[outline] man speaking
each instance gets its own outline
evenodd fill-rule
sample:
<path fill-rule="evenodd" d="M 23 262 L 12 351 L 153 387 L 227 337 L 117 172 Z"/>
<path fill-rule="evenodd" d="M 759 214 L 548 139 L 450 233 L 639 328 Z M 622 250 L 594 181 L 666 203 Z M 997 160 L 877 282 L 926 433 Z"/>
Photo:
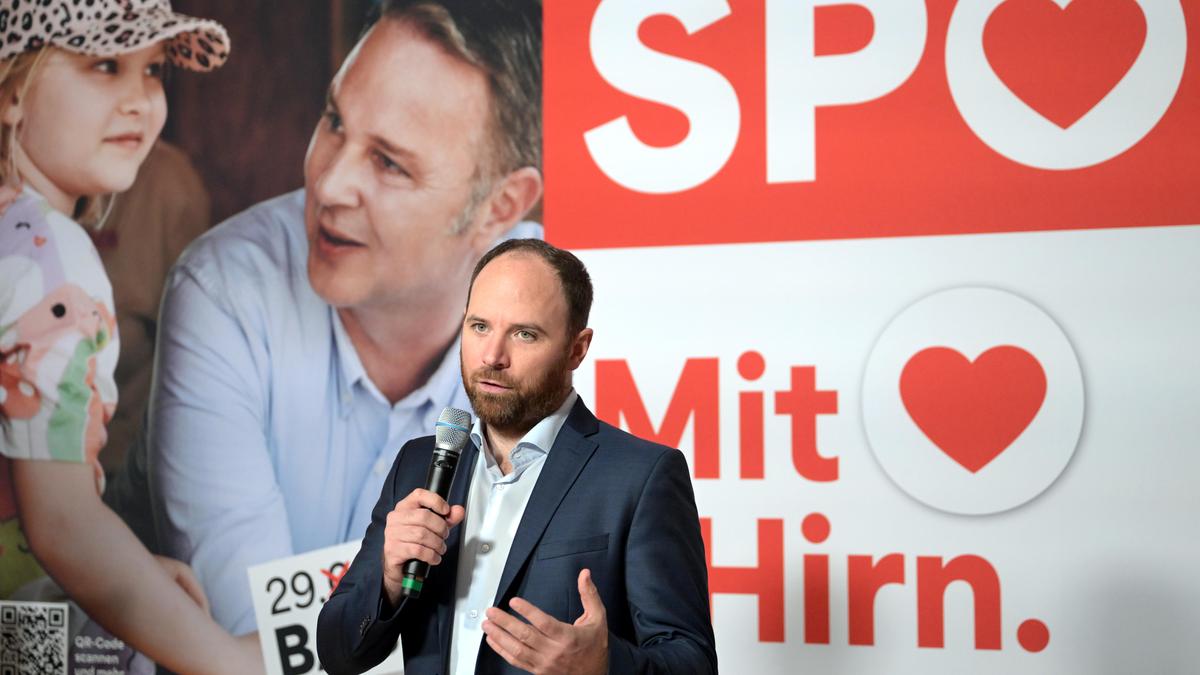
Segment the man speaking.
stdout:
<path fill-rule="evenodd" d="M 358 556 L 320 613 L 317 648 L 327 673 L 361 673 L 384 659 L 401 637 L 407 675 L 513 672 L 556 673 L 716 673 L 716 657 L 709 611 L 703 542 L 685 460 L 678 450 L 647 442 L 597 420 L 572 388 L 571 374 L 585 358 L 593 334 L 587 323 L 593 293 L 587 270 L 575 256 L 535 239 L 508 240 L 484 256 L 476 266 L 461 331 L 461 375 L 477 418 L 446 501 L 423 487 L 434 445 L 432 436 L 409 441 L 402 449 L 385 482 Z M 432 566 L 419 597 L 401 597 L 403 567 L 414 558 Z"/>

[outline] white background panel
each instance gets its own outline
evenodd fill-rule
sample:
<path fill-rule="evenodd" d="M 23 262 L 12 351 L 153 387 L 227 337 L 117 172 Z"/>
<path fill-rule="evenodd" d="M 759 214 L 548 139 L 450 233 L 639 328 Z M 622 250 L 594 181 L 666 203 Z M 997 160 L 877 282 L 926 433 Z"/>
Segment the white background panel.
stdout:
<path fill-rule="evenodd" d="M 1066 673 L 1192 672 L 1200 660 L 1200 541 L 1197 535 L 1200 417 L 1200 227 L 1174 227 L 722 246 L 581 251 L 596 284 L 592 352 L 576 377 L 580 393 L 594 404 L 596 359 L 627 359 L 652 423 L 659 426 L 686 357 L 719 357 L 721 478 L 694 480 L 701 516 L 713 518 L 714 566 L 756 565 L 756 518 L 784 520 L 785 643 L 759 643 L 756 597 L 719 594 L 714 601 L 714 622 L 723 669 L 847 673 L 885 672 Z M 886 474 L 867 443 L 862 411 L 864 368 L 881 333 L 904 308 L 937 291 L 968 286 L 996 288 L 1028 300 L 1057 322 L 1073 349 L 1083 376 L 1083 425 L 1075 454 L 1056 481 L 1032 501 L 992 515 L 954 516 L 908 497 Z M 1002 648 L 996 651 L 974 649 L 971 593 L 965 584 L 951 584 L 945 596 L 945 648 L 917 648 L 917 556 L 980 555 L 994 567 L 1002 585 Z M 818 448 L 839 461 L 839 480 L 814 484 L 791 467 L 789 418 L 774 414 L 773 392 L 787 389 L 790 365 L 815 366 L 818 388 L 838 391 L 838 413 L 817 418 Z M 846 573 L 848 555 L 904 554 L 906 583 L 882 587 L 876 599 L 875 646 L 848 645 Z M 830 645 L 804 644 L 803 555 L 830 555 L 831 599 Z M 766 391 L 765 479 L 738 479 L 738 392 Z M 1043 621 L 1050 630 L 1049 646 L 1036 654 L 1017 642 L 1017 627 L 1029 617 Z M 800 534 L 803 517 L 816 510 L 828 516 L 832 529 L 828 541 L 812 545 Z M 737 357 L 751 348 L 766 357 L 766 373 L 749 383 L 736 372 Z M 937 345 L 953 323 L 930 324 L 929 345 Z M 679 444 L 692 460 L 691 424 Z"/>

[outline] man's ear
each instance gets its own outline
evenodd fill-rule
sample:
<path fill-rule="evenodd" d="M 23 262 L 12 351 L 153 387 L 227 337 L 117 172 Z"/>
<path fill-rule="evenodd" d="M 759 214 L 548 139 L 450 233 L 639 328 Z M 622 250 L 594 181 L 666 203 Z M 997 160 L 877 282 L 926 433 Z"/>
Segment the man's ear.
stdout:
<path fill-rule="evenodd" d="M 506 175 L 493 188 L 491 193 L 483 207 L 482 219 L 472 236 L 476 249 L 482 253 L 491 247 L 492 243 L 513 227 L 536 204 L 542 193 L 543 185 L 541 173 L 534 167 L 522 167 Z"/>
<path fill-rule="evenodd" d="M 568 361 L 568 366 L 569 370 L 576 370 L 585 357 L 590 346 L 594 331 L 590 328 L 585 328 L 576 336 L 572 345 Z"/>

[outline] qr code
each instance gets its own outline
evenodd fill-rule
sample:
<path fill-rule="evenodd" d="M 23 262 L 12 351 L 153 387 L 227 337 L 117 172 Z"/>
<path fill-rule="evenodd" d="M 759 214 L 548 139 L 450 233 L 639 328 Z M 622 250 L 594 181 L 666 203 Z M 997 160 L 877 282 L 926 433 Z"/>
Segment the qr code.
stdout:
<path fill-rule="evenodd" d="M 51 603 L 0 601 L 0 675 L 58 675 L 67 673 L 68 653 L 68 609 L 65 603 Z"/>

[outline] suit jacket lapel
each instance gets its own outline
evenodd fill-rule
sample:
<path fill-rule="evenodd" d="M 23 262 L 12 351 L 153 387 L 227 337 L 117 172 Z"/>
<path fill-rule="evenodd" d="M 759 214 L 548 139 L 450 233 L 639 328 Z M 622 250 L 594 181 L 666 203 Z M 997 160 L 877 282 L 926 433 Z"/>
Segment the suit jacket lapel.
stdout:
<path fill-rule="evenodd" d="M 453 528 L 447 538 L 447 550 L 440 565 L 434 568 L 442 578 L 436 586 L 438 590 L 437 607 L 439 640 L 442 654 L 448 659 L 456 590 L 457 570 L 463 524 Z M 479 449 L 471 442 L 465 447 L 461 455 L 451 486 L 447 501 L 452 505 L 458 504 L 465 505 Z"/>
<path fill-rule="evenodd" d="M 576 402 L 553 444 L 525 509 L 502 574 L 493 604 L 497 605 L 509 593 L 511 585 L 537 544 L 559 505 L 598 446 L 590 437 L 598 431 L 597 421 L 580 399 Z"/>

